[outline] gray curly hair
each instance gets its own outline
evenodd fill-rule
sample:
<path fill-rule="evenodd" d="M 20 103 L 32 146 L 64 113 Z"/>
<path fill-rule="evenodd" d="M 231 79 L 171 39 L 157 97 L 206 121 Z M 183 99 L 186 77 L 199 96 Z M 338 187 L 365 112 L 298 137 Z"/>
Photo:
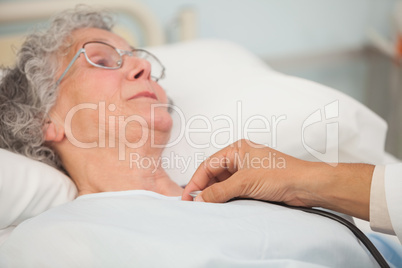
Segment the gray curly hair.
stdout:
<path fill-rule="evenodd" d="M 58 69 L 57 55 L 71 46 L 69 39 L 74 30 L 82 28 L 98 28 L 110 31 L 113 25 L 112 17 L 104 12 L 94 10 L 86 6 L 79 5 L 74 9 L 65 11 L 59 14 L 52 19 L 48 28 L 43 30 L 36 30 L 27 37 L 18 53 L 15 68 L 4 68 L 0 86 L 0 147 L 23 155 L 35 160 L 43 162 L 64 171 L 57 153 L 44 141 L 44 126 L 48 119 L 47 114 L 55 103 L 57 95 L 56 76 Z"/>

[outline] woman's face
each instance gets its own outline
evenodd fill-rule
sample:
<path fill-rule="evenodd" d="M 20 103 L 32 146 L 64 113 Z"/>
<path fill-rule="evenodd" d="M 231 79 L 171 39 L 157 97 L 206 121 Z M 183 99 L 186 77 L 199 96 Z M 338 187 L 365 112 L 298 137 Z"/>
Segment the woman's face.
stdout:
<path fill-rule="evenodd" d="M 83 143 L 97 142 L 106 146 L 122 139 L 133 144 L 144 138 L 144 135 L 148 135 L 144 129 L 155 131 L 156 143 L 161 144 L 166 143 L 169 137 L 172 121 L 166 107 L 159 104 L 167 104 L 168 100 L 165 92 L 150 76 L 151 66 L 146 60 L 124 55 L 121 68 L 113 70 L 105 69 L 93 66 L 86 61 L 85 56 L 82 52 L 59 84 L 60 89 L 56 103 L 51 112 L 51 119 L 64 128 L 67 137 L 71 141 L 67 134 L 73 135 L 73 139 Z M 84 43 L 91 41 L 100 41 L 122 50 L 131 50 L 129 44 L 116 34 L 98 28 L 84 28 L 74 31 L 72 36 L 73 44 L 67 55 L 59 57 L 61 64 L 57 79 L 66 68 L 74 56 Z"/>

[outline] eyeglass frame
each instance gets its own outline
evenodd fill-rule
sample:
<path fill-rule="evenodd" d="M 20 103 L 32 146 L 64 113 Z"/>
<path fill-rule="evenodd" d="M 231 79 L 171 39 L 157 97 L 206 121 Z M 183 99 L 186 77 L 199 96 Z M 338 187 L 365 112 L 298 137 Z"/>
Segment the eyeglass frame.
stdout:
<path fill-rule="evenodd" d="M 132 48 L 132 50 L 131 51 L 123 50 L 116 48 L 113 46 L 107 43 L 100 41 L 91 41 L 84 43 L 81 49 L 79 49 L 56 83 L 57 87 L 68 71 L 72 66 L 75 61 L 77 60 L 81 53 L 84 53 L 85 58 L 88 63 L 95 67 L 101 68 L 103 69 L 114 70 L 119 69 L 122 67 L 123 63 L 123 55 L 127 55 L 133 58 L 134 54 L 133 52 L 144 52 L 144 53 L 149 55 L 155 59 L 162 68 L 161 74 L 159 78 L 154 78 L 155 80 L 153 81 L 157 82 L 161 79 L 163 79 L 165 75 L 165 68 L 164 66 L 156 56 L 146 50 L 142 49 Z M 88 57 L 86 53 L 85 46 L 86 45 L 90 43 L 97 43 L 106 45 L 112 48 L 117 52 L 120 57 L 120 58 L 119 62 L 118 60 L 119 66 L 113 67 L 109 67 L 100 65 L 92 62 Z"/>

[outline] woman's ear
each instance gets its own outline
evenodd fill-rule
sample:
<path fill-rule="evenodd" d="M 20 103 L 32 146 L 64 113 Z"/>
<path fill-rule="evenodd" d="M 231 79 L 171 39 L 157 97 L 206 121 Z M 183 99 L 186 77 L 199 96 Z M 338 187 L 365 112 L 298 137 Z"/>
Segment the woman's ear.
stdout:
<path fill-rule="evenodd" d="M 53 121 L 50 120 L 45 124 L 44 129 L 45 141 L 48 142 L 59 142 L 63 140 L 65 135 L 64 130 L 62 127 L 53 122 Z"/>

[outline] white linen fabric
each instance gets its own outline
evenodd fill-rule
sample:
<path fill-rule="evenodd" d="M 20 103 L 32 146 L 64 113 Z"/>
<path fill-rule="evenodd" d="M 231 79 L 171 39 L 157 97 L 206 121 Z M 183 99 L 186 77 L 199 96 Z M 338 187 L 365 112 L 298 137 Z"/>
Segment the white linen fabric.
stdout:
<path fill-rule="evenodd" d="M 180 201 L 178 197 L 167 197 L 151 192 L 138 190 L 136 191 L 110 192 L 80 196 L 76 200 L 49 210 L 20 224 L 0 248 L 0 267 L 7 267 L 244 267 L 375 267 L 376 263 L 352 233 L 345 226 L 326 218 L 258 201 L 243 200 L 222 204 L 201 203 Z"/>

